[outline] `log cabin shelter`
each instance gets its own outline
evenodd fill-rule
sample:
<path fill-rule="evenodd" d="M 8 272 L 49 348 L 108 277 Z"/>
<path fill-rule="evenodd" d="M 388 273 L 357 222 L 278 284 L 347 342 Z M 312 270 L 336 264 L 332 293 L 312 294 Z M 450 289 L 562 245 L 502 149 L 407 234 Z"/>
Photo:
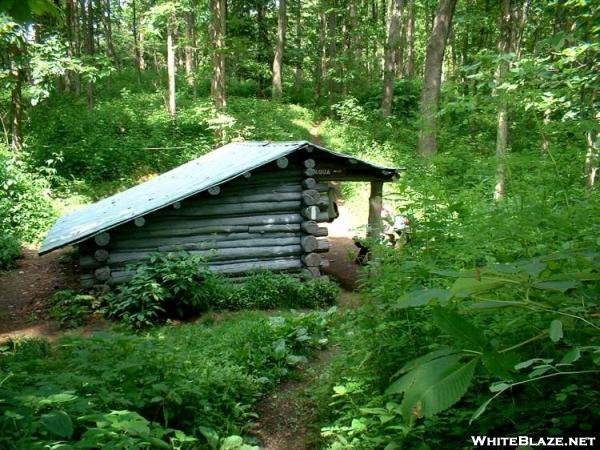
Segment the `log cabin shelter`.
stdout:
<path fill-rule="evenodd" d="M 399 169 L 380 166 L 306 142 L 252 142 L 231 143 L 136 186 L 61 217 L 49 232 L 39 251 L 44 254 L 69 245 L 77 245 L 79 250 L 82 287 L 126 282 L 133 276 L 132 265 L 146 261 L 153 253 L 185 251 L 205 258 L 211 270 L 237 278 L 258 269 L 292 273 L 302 277 L 317 277 L 328 262 L 325 254 L 329 248 L 327 227 L 320 226 L 337 218 L 337 208 L 331 182 L 366 181 L 372 183 L 369 204 L 369 228 L 381 229 L 382 183 L 393 181 L 399 173 Z"/>

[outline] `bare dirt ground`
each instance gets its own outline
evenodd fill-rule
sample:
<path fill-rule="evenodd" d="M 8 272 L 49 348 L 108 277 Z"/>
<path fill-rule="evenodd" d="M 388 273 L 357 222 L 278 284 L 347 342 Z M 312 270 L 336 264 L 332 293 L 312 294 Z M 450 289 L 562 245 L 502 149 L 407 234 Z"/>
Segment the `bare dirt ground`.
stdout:
<path fill-rule="evenodd" d="M 12 270 L 5 272 L 0 272 L 0 341 L 10 338 L 23 337 L 52 337 L 57 335 L 59 331 L 56 323 L 49 318 L 48 304 L 47 300 L 55 290 L 76 286 L 77 281 L 73 265 L 68 262 L 68 251 L 59 251 L 39 257 L 36 249 L 26 248 L 23 252 L 23 256 L 16 261 L 16 265 Z"/>
<path fill-rule="evenodd" d="M 262 450 L 306 450 L 316 448 L 319 436 L 319 430 L 312 426 L 316 419 L 316 413 L 315 406 L 307 391 L 308 387 L 317 382 L 320 374 L 330 361 L 336 351 L 336 347 L 331 347 L 326 350 L 320 352 L 314 360 L 300 370 L 296 379 L 289 380 L 281 384 L 272 392 L 260 401 L 257 407 L 259 418 L 253 431 L 254 435 L 260 440 Z"/>

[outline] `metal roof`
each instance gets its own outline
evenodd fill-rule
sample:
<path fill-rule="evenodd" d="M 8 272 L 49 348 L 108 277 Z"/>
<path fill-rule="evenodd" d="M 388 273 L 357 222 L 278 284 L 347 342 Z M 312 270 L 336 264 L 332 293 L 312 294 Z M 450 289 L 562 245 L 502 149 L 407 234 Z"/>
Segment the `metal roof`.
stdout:
<path fill-rule="evenodd" d="M 101 232 L 106 231 L 139 217 L 209 189 L 296 151 L 309 145 L 336 156 L 358 160 L 357 158 L 331 151 L 304 141 L 290 142 L 249 141 L 230 143 L 213 151 L 150 180 L 95 203 L 82 208 L 62 217 L 57 221 L 49 232 L 38 253 L 43 254 L 58 248 L 83 241 Z M 371 167 L 379 169 L 396 170 L 361 161 Z"/>

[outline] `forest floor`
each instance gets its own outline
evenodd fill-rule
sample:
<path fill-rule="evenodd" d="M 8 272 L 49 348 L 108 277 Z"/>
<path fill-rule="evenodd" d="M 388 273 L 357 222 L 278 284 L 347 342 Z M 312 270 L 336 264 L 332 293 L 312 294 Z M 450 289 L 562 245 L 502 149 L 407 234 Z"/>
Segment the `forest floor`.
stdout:
<path fill-rule="evenodd" d="M 21 337 L 55 337 L 59 332 L 58 324 L 49 318 L 49 305 L 48 298 L 57 290 L 76 286 L 78 279 L 68 256 L 68 250 L 62 250 L 39 257 L 35 248 L 24 248 L 22 257 L 15 261 L 15 266 L 12 270 L 5 272 L 0 272 L 0 341 L 10 338 Z"/>

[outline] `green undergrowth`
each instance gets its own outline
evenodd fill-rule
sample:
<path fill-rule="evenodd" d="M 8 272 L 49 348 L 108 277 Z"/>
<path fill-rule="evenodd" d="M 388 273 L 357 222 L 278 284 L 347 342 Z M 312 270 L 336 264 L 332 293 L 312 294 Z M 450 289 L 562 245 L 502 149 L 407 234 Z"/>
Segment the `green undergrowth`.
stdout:
<path fill-rule="evenodd" d="M 147 263 L 138 266 L 132 279 L 104 297 L 105 306 L 104 310 L 109 318 L 120 320 L 129 327 L 135 329 L 142 329 L 172 319 L 184 319 L 196 316 L 209 310 L 271 309 L 280 308 L 310 309 L 330 306 L 335 303 L 339 290 L 338 285 L 326 278 L 313 279 L 305 282 L 284 274 L 278 274 L 266 271 L 253 273 L 248 276 L 242 284 L 236 285 L 226 278 L 211 271 L 203 258 L 192 256 L 184 251 L 176 253 L 155 253 Z M 63 302 L 64 307 L 70 310 L 71 306 Z M 79 309 L 74 307 L 73 311 L 77 316 Z"/>
<path fill-rule="evenodd" d="M 509 175 L 506 198 L 499 202 L 492 201 L 495 179 L 495 121 L 493 111 L 460 105 L 452 98 L 444 100 L 440 113 L 439 154 L 425 161 L 414 156 L 416 137 L 410 116 L 374 121 L 376 112 L 353 100 L 347 100 L 337 109 L 337 117 L 323 123 L 322 130 L 325 143 L 360 156 L 378 155 L 380 162 L 408 168 L 398 182 L 385 185 L 384 204 L 411 219 L 412 241 L 400 249 L 379 248 L 363 275 L 362 293 L 366 304 L 353 313 L 340 332 L 341 350 L 314 394 L 318 397 L 324 449 L 471 448 L 470 435 L 507 436 L 591 436 L 598 417 L 592 406 L 600 397 L 596 379 L 600 371 L 600 347 L 597 299 L 600 294 L 600 227 L 596 218 L 600 213 L 597 191 L 585 191 L 582 178 L 585 143 L 561 132 L 553 134 L 546 153 L 540 154 L 541 133 L 523 110 L 514 111 L 511 154 L 506 159 Z M 355 188 L 345 188 L 350 204 L 365 194 Z"/>
<path fill-rule="evenodd" d="M 256 312 L 207 315 L 198 323 L 156 328 L 144 335 L 113 333 L 99 333 L 89 338 L 65 337 L 53 344 L 40 340 L 7 342 L 0 349 L 0 403 L 3 413 L 0 417 L 0 446 L 11 449 L 62 448 L 217 448 L 241 440 L 232 436 L 246 436 L 256 416 L 252 408 L 256 401 L 315 351 L 327 346 L 329 330 L 335 321 L 336 314 L 333 308 L 329 312 L 265 314 Z"/>

